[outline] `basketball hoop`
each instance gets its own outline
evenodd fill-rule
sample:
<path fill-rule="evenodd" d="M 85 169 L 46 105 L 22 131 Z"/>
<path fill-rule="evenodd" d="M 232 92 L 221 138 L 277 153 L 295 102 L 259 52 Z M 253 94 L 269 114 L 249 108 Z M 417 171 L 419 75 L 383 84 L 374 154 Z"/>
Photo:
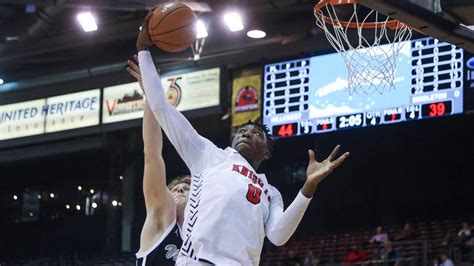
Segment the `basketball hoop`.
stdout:
<path fill-rule="evenodd" d="M 314 14 L 317 26 L 324 30 L 326 36 L 330 43 L 341 56 L 348 69 L 348 91 L 350 95 L 357 93 L 372 94 L 376 92 L 382 94 L 394 89 L 394 79 L 396 68 L 396 60 L 400 50 L 403 46 L 405 41 L 411 39 L 412 31 L 408 25 L 382 14 L 375 10 L 367 8 L 359 4 L 357 0 L 321 0 L 314 6 Z M 349 38 L 348 34 L 357 34 Z"/>

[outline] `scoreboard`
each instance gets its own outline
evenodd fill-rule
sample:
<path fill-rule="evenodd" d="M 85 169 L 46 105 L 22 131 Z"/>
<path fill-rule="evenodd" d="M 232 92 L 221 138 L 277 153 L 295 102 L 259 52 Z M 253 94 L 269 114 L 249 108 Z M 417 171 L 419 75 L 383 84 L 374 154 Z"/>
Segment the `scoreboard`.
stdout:
<path fill-rule="evenodd" d="M 264 65 L 263 123 L 269 127 L 276 138 L 327 132 L 358 127 L 364 127 L 458 114 L 463 112 L 463 88 L 464 50 L 453 45 L 431 38 L 404 41 L 396 61 L 396 67 L 394 78 L 395 89 L 383 94 L 375 93 L 371 95 L 348 93 L 347 69 L 339 54 L 335 53 Z"/>

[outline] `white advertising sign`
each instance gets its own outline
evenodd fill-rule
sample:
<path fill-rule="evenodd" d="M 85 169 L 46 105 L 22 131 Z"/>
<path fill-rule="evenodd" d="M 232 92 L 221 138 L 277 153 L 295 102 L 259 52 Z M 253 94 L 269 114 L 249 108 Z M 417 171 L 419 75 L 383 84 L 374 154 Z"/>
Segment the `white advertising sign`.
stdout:
<path fill-rule="evenodd" d="M 219 106 L 220 74 L 220 69 L 218 68 L 211 69 L 171 76 L 164 76 L 160 79 L 164 88 L 166 96 L 170 103 L 180 111 L 186 111 L 215 106 Z"/>
<path fill-rule="evenodd" d="M 100 89 L 87 91 L 46 98 L 46 104 L 43 108 L 43 112 L 46 116 L 46 125 L 45 132 L 47 133 L 91 126 L 98 125 L 99 123 L 100 97 Z"/>
<path fill-rule="evenodd" d="M 45 99 L 36 100 L 0 106 L 0 140 L 12 139 L 20 137 L 36 135 L 44 133 L 44 118 L 42 114 L 43 107 L 45 103 Z"/>
<path fill-rule="evenodd" d="M 100 96 L 100 89 L 93 90 L 52 97 L 30 101 L 11 104 L 0 106 L 0 140 L 10 139 L 41 134 L 50 132 L 54 132 L 97 125 L 99 124 Z"/>
<path fill-rule="evenodd" d="M 139 86 L 138 82 L 135 82 L 104 88 L 104 93 L 102 115 L 102 121 L 104 124 L 127 120 L 142 118 L 144 110 L 144 96 Z"/>

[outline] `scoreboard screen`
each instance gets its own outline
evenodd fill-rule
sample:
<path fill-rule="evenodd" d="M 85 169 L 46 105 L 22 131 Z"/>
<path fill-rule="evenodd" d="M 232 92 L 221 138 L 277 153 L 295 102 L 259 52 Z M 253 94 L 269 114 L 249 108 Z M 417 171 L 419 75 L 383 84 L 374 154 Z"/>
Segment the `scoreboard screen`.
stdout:
<path fill-rule="evenodd" d="M 373 126 L 413 120 L 446 116 L 463 112 L 463 81 L 464 53 L 462 49 L 448 43 L 431 38 L 404 41 L 397 58 L 394 79 L 395 89 L 383 94 L 375 93 L 371 95 L 353 93 L 351 96 L 347 91 L 348 83 L 348 71 L 339 54 L 335 53 L 264 65 L 263 123 L 271 129 L 276 138 L 327 132 L 349 128 Z"/>

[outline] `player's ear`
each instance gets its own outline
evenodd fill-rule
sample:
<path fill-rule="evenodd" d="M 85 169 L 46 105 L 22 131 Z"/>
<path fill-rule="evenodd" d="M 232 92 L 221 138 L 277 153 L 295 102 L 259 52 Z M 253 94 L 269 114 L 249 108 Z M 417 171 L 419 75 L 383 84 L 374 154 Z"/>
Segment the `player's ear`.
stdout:
<path fill-rule="evenodd" d="M 271 156 L 271 154 L 269 150 L 267 149 L 269 148 L 266 148 L 264 154 L 264 156 L 265 160 L 269 159 Z"/>

